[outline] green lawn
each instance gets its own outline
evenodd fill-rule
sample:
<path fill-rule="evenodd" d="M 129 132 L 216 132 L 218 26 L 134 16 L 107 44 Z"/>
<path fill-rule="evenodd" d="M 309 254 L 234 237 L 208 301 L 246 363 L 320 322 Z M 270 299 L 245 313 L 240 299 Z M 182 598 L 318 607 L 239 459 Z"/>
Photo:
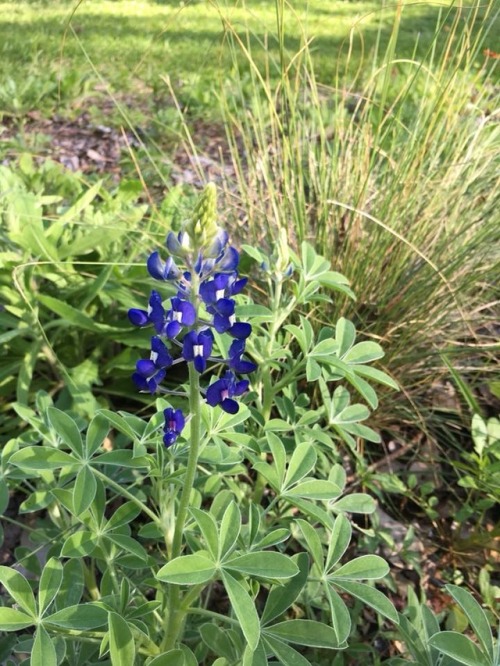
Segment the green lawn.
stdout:
<path fill-rule="evenodd" d="M 256 62 L 263 64 L 264 44 L 278 57 L 275 2 L 175 2 L 171 0 L 144 1 L 124 0 L 84 0 L 79 4 L 72 0 L 38 1 L 17 0 L 0 3 L 0 111 L 20 114 L 32 108 L 52 110 L 56 99 L 69 103 L 95 90 L 99 76 L 116 92 L 132 92 L 147 100 L 161 99 L 166 90 L 162 77 L 168 76 L 181 99 L 206 108 L 211 106 L 210 85 L 219 75 L 230 76 L 232 63 L 225 36 L 225 26 L 230 25 L 245 39 Z M 395 15 L 395 3 L 322 0 L 291 2 L 286 11 L 284 46 L 289 53 L 296 53 L 304 37 L 314 38 L 311 46 L 318 78 L 323 83 L 347 82 L 367 76 L 371 70 L 375 48 L 384 49 L 389 38 Z M 408 3 L 404 7 L 395 55 L 399 58 L 425 57 L 434 38 L 436 23 L 454 3 L 447 0 L 442 3 Z M 493 37 L 499 34 L 500 23 L 491 20 L 490 36 L 486 39 L 485 48 L 500 50 Z M 485 60 L 478 52 L 475 65 L 479 68 Z M 354 41 L 349 54 L 349 37 Z"/>

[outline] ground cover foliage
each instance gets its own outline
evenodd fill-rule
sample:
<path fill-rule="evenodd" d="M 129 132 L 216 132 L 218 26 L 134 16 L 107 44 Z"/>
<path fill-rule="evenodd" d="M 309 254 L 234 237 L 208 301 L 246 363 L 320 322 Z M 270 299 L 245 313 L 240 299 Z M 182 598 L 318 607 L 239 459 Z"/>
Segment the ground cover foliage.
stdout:
<path fill-rule="evenodd" d="M 384 4 L 366 2 L 248 3 L 97 2 L 1 3 L 0 154 L 1 271 L 0 435 L 2 443 L 0 501 L 2 512 L 0 655 L 6 664 L 356 664 L 361 663 L 498 664 L 498 505 L 499 501 L 498 250 L 498 17 L 494 3 Z M 244 357 L 258 366 L 235 415 L 201 402 L 184 428 L 163 410 L 182 408 L 182 396 L 139 393 L 130 378 L 137 361 L 148 356 L 152 330 L 132 327 L 125 312 L 144 308 L 155 285 L 144 264 L 154 249 L 166 260 L 165 236 L 201 210 L 198 192 L 209 179 L 218 185 L 218 220 L 240 252 L 240 273 L 251 278 L 243 293 L 235 295 L 237 319 L 253 324 Z M 181 393 L 193 387 L 193 374 L 177 363 L 167 369 L 166 388 Z M 217 329 L 213 346 L 223 358 L 242 359 Z M 191 492 L 194 415 L 201 451 Z M 176 292 L 168 280 L 161 287 L 165 310 Z M 182 431 L 173 447 L 162 444 L 171 427 Z"/>

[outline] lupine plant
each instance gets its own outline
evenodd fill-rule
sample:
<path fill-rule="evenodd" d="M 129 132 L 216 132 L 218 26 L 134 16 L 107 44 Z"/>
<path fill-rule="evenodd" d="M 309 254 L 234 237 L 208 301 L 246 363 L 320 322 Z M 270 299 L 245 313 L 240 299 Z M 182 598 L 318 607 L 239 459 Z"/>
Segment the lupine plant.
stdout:
<path fill-rule="evenodd" d="M 351 400 L 350 387 L 373 409 L 378 401 L 369 381 L 395 386 L 389 376 L 368 364 L 382 356 L 380 345 L 368 340 L 356 343 L 356 328 L 344 318 L 316 331 L 310 321 L 317 303 L 324 307 L 336 292 L 353 296 L 347 281 L 306 243 L 294 254 L 282 234 L 271 256 L 256 248 L 242 246 L 259 302 L 250 299 L 247 278 L 238 274 L 240 255 L 217 224 L 215 188 L 209 185 L 202 193 L 193 214 L 178 233 L 168 233 L 165 250 L 153 251 L 146 264 L 154 285 L 145 307 L 133 302 L 128 314 L 140 340 L 149 336 L 149 354 L 138 360 L 132 378 L 138 390 L 151 397 L 153 412 L 149 418 L 99 408 L 89 424 L 78 414 L 65 411 L 47 394 L 39 391 L 34 408 L 16 406 L 29 428 L 2 450 L 0 496 L 3 512 L 11 490 L 27 494 L 19 509 L 23 513 L 40 512 L 30 535 L 32 547 L 17 551 L 19 568 L 0 567 L 0 580 L 10 597 L 0 611 L 1 653 L 7 665 L 30 653 L 32 666 L 99 664 L 157 666 L 202 664 L 259 666 L 271 660 L 289 666 L 333 662 L 335 651 L 345 649 L 356 630 L 351 611 L 354 602 L 374 608 L 380 623 L 399 623 L 392 603 L 373 583 L 389 574 L 386 562 L 374 553 L 354 554 L 362 533 L 350 515 L 373 513 L 376 504 L 368 495 L 352 491 L 341 463 L 343 446 L 355 453 L 361 438 L 378 441 L 378 435 L 363 423 L 370 415 L 369 407 Z"/>

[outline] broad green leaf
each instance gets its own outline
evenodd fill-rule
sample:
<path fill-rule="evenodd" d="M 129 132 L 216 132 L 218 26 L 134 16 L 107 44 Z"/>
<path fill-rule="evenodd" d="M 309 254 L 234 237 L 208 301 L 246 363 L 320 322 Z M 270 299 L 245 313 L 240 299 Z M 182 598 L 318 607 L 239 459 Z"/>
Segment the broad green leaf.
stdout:
<path fill-rule="evenodd" d="M 72 606 L 62 609 L 44 618 L 44 625 L 52 624 L 58 627 L 80 631 L 91 630 L 104 625 L 107 623 L 107 613 L 105 609 L 98 605 L 93 603 L 85 603 Z"/>
<path fill-rule="evenodd" d="M 339 511 L 354 513 L 367 514 L 373 513 L 376 508 L 375 500 L 370 496 L 364 493 L 351 493 L 331 503 L 330 508 L 334 511 L 338 512 Z"/>
<path fill-rule="evenodd" d="M 230 574 L 226 571 L 222 571 L 222 578 L 233 609 L 240 624 L 241 629 L 249 646 L 252 650 L 256 650 L 260 637 L 260 624 L 256 609 L 253 601 L 243 586 Z"/>
<path fill-rule="evenodd" d="M 210 623 L 207 623 L 202 625 L 199 629 L 200 634 L 202 639 L 211 651 L 215 654 L 226 658 L 230 662 L 234 661 L 235 657 L 234 650 L 231 642 L 225 631 L 224 631 L 214 624 Z"/>
<path fill-rule="evenodd" d="M 131 630 L 127 622 L 121 616 L 114 612 L 108 613 L 109 637 L 109 643 L 111 662 L 113 666 L 134 666 L 135 660 L 135 645 Z"/>
<path fill-rule="evenodd" d="M 268 548 L 284 541 L 290 536 L 290 531 L 286 528 L 279 528 L 268 533 L 260 540 L 255 544 L 255 548 L 263 549 Z"/>
<path fill-rule="evenodd" d="M 84 457 L 83 441 L 78 427 L 74 420 L 67 414 L 54 407 L 49 407 L 47 411 L 50 423 L 55 431 L 61 439 L 72 451 L 77 457 L 82 458 Z"/>
<path fill-rule="evenodd" d="M 178 585 L 194 585 L 206 582 L 212 578 L 216 572 L 216 567 L 213 561 L 207 557 L 199 554 L 181 556 L 170 561 L 159 570 L 156 576 L 160 581 Z"/>
<path fill-rule="evenodd" d="M 61 563 L 55 558 L 51 558 L 46 563 L 41 576 L 39 584 L 39 595 L 38 593 L 39 609 L 40 615 L 43 615 L 48 607 L 54 599 L 60 588 L 63 576 L 63 568 Z"/>
<path fill-rule="evenodd" d="M 451 631 L 442 631 L 429 638 L 429 645 L 437 649 L 444 654 L 467 666 L 492 666 L 492 662 L 489 657 L 480 650 L 477 645 L 470 640 L 467 636 Z"/>
<path fill-rule="evenodd" d="M 351 629 L 351 620 L 349 611 L 345 603 L 333 588 L 327 584 L 324 584 L 324 589 L 330 606 L 332 626 L 335 632 L 339 644 L 343 644 L 349 637 Z"/>
<path fill-rule="evenodd" d="M 317 455 L 313 446 L 309 443 L 302 442 L 296 447 L 292 455 L 285 478 L 284 485 L 285 488 L 294 484 L 301 480 L 305 476 L 314 468 L 317 460 Z"/>
<path fill-rule="evenodd" d="M 284 622 L 276 624 L 266 628 L 266 634 L 285 641 L 311 647 L 336 649 L 339 645 L 334 629 L 323 623 L 311 620 L 289 620 Z"/>
<path fill-rule="evenodd" d="M 342 590 L 359 599 L 365 604 L 369 606 L 388 619 L 397 625 L 399 622 L 399 616 L 392 602 L 381 592 L 373 587 L 363 583 L 341 580 L 343 581 L 334 581 L 335 585 Z"/>
<path fill-rule="evenodd" d="M 323 570 L 323 547 L 317 530 L 314 528 L 306 521 L 300 519 L 296 521 L 301 530 L 307 545 L 308 550 L 311 555 L 314 562 L 321 571 Z"/>
<path fill-rule="evenodd" d="M 484 649 L 489 656 L 493 661 L 494 652 L 493 639 L 489 622 L 485 613 L 481 607 L 471 594 L 466 590 L 455 585 L 449 584 L 445 586 L 446 591 L 450 594 L 461 607 L 465 614 Z"/>
<path fill-rule="evenodd" d="M 86 445 L 86 455 L 90 458 L 101 446 L 106 437 L 109 432 L 109 423 L 105 416 L 99 413 L 97 413 L 90 423 L 87 429 L 85 447 Z"/>
<path fill-rule="evenodd" d="M 335 484 L 329 481 L 317 479 L 308 479 L 301 482 L 292 488 L 286 490 L 282 496 L 297 497 L 308 499 L 323 500 L 331 500 L 337 497 L 342 493 L 342 489 Z"/>
<path fill-rule="evenodd" d="M 143 546 L 130 536 L 108 531 L 103 540 L 108 540 L 123 550 L 126 554 L 130 554 L 142 560 L 146 563 L 148 560 L 148 555 Z"/>
<path fill-rule="evenodd" d="M 130 437 L 131 440 L 135 440 L 139 435 L 126 419 L 122 416 L 110 410 L 103 409 L 98 412 L 98 414 L 103 416 L 106 420 L 120 432 Z"/>
<path fill-rule="evenodd" d="M 364 341 L 355 345 L 341 358 L 344 362 L 352 364 L 365 364 L 383 357 L 384 353 L 380 345 L 372 341 Z"/>
<path fill-rule="evenodd" d="M 290 578 L 296 575 L 299 570 L 296 564 L 287 556 L 280 553 L 268 551 L 261 551 L 246 554 L 224 562 L 224 569 L 236 571 L 253 577 L 279 579 L 284 578 Z"/>
<path fill-rule="evenodd" d="M 72 606 L 77 606 L 80 602 L 83 595 L 84 587 L 84 578 L 82 562 L 80 559 L 69 559 L 63 566 L 62 582 L 56 600 L 56 608 L 59 610 Z"/>
<path fill-rule="evenodd" d="M 173 649 L 163 653 L 157 656 L 150 662 L 148 666 L 185 666 L 184 653 L 179 649 Z"/>
<path fill-rule="evenodd" d="M 69 454 L 52 447 L 38 446 L 31 446 L 22 449 L 16 452 L 10 457 L 9 462 L 23 469 L 30 470 L 55 470 L 67 466 L 80 465 L 80 463 L 76 458 Z"/>
<path fill-rule="evenodd" d="M 276 469 L 280 487 L 282 486 L 285 475 L 286 457 L 286 450 L 280 438 L 274 433 L 268 431 L 266 435 L 273 458 L 274 465 Z M 284 422 L 288 431 L 291 427 L 288 423 Z"/>
<path fill-rule="evenodd" d="M 119 507 L 112 515 L 106 524 L 105 531 L 114 530 L 133 521 L 141 512 L 141 509 L 133 501 L 128 501 Z"/>
<path fill-rule="evenodd" d="M 191 506 L 190 511 L 201 531 L 212 557 L 217 558 L 218 554 L 218 534 L 216 521 L 211 513 L 192 507 Z"/>
<path fill-rule="evenodd" d="M 268 666 L 267 656 L 262 641 L 260 640 L 255 650 L 252 650 L 248 644 L 246 646 L 244 650 L 243 657 L 241 662 L 241 666 Z M 223 664 L 219 664 L 216 666 L 228 666 L 227 661 Z"/>
<path fill-rule="evenodd" d="M 96 546 L 96 538 L 94 534 L 85 530 L 81 530 L 69 536 L 66 540 L 61 551 L 61 557 L 78 558 L 87 556 L 92 554 Z"/>
<path fill-rule="evenodd" d="M 0 630 L 8 632 L 21 630 L 34 624 L 34 618 L 19 610 L 12 608 L 0 607 Z"/>
<path fill-rule="evenodd" d="M 292 605 L 299 595 L 307 581 L 309 570 L 309 559 L 306 553 L 299 553 L 291 558 L 297 564 L 299 571 L 297 575 L 293 577 L 283 585 L 277 586 L 273 586 L 268 596 L 262 617 L 262 623 L 266 624 L 282 614 Z"/>
<path fill-rule="evenodd" d="M 350 350 L 354 343 L 356 335 L 356 330 L 354 324 L 342 316 L 338 321 L 336 326 L 335 333 L 336 340 L 338 347 L 338 355 L 340 359 Z"/>
<path fill-rule="evenodd" d="M 328 571 L 340 560 L 347 549 L 351 540 L 352 534 L 352 529 L 349 521 L 343 514 L 339 514 L 335 520 L 330 538 L 328 552 L 326 562 L 326 570 Z"/>
<path fill-rule="evenodd" d="M 333 583 L 336 578 L 347 579 L 380 579 L 389 573 L 389 567 L 387 562 L 377 555 L 363 555 L 349 562 L 342 566 L 330 575 L 329 578 Z"/>
<path fill-rule="evenodd" d="M 25 612 L 36 618 L 37 612 L 35 600 L 31 586 L 23 575 L 11 567 L 4 566 L 0 566 L 0 582 L 5 588 L 9 594 L 21 608 Z"/>
<path fill-rule="evenodd" d="M 223 559 L 225 557 L 236 547 L 236 543 L 241 529 L 241 514 L 237 504 L 233 500 L 227 508 L 222 518 L 220 529 L 219 544 L 219 559 Z"/>
<path fill-rule="evenodd" d="M 378 369 L 371 366 L 361 366 L 356 367 L 357 374 L 394 389 L 395 390 L 400 390 L 400 388 L 396 381 L 386 373 Z"/>
<path fill-rule="evenodd" d="M 308 358 L 316 359 L 320 361 L 325 358 L 328 359 L 334 355 L 338 352 L 338 344 L 335 340 L 331 339 L 326 339 L 328 340 L 323 340 L 313 347 L 313 349 L 308 353 Z"/>
<path fill-rule="evenodd" d="M 67 303 L 48 295 L 39 293 L 36 299 L 43 305 L 53 312 L 60 316 L 67 326 L 77 327 L 79 329 L 87 330 L 95 332 L 101 332 L 107 329 L 114 330 L 110 327 L 107 327 L 96 323 L 92 318 Z"/>
<path fill-rule="evenodd" d="M 313 359 L 308 357 L 306 364 L 306 378 L 308 382 L 313 382 L 318 380 L 322 376 L 322 371 L 321 367 L 318 362 Z"/>
<path fill-rule="evenodd" d="M 270 635 L 266 635 L 262 637 L 265 644 L 274 654 L 283 665 L 288 666 L 311 666 L 311 663 L 302 655 L 286 643 Z"/>
<path fill-rule="evenodd" d="M 30 666 L 57 666 L 57 658 L 54 643 L 43 626 L 39 626 L 36 631 L 31 656 Z"/>
<path fill-rule="evenodd" d="M 126 449 L 128 450 L 119 450 L 107 452 L 97 456 L 92 459 L 91 464 L 104 464 L 132 468 L 140 468 L 149 467 L 150 461 L 146 456 L 138 456 L 134 457 L 133 451 Z"/>
<path fill-rule="evenodd" d="M 342 424 L 356 423 L 365 420 L 370 416 L 370 412 L 366 406 L 358 403 L 346 407 L 331 420 L 331 423 Z"/>
<path fill-rule="evenodd" d="M 79 516 L 85 512 L 91 505 L 96 495 L 97 485 L 94 474 L 88 465 L 84 465 L 78 472 L 73 490 L 73 506 L 75 514 Z"/>

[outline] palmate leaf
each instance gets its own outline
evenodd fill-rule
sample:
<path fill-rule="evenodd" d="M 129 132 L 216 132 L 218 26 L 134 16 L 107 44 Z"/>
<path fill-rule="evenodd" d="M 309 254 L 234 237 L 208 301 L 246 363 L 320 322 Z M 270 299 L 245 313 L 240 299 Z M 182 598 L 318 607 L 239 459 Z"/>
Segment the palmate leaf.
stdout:
<path fill-rule="evenodd" d="M 492 666 L 493 663 L 487 654 L 484 654 L 473 641 L 466 636 L 452 631 L 442 631 L 429 638 L 429 645 L 437 649 L 444 654 L 467 666 Z"/>
<path fill-rule="evenodd" d="M 113 665 L 126 666 L 134 666 L 135 660 L 135 645 L 132 633 L 128 624 L 121 616 L 114 612 L 108 613 L 109 638 L 109 642 L 111 661 Z"/>
<path fill-rule="evenodd" d="M 59 590 L 63 579 L 63 568 L 61 563 L 55 558 L 50 558 L 47 562 L 40 577 L 38 598 L 40 613 L 42 616 L 51 603 L 53 601 Z"/>
<path fill-rule="evenodd" d="M 34 618 L 19 610 L 12 608 L 0 607 L 0 630 L 8 632 L 21 630 L 34 624 L 35 622 Z"/>
<path fill-rule="evenodd" d="M 197 585 L 208 581 L 216 574 L 216 567 L 214 561 L 199 552 L 197 554 L 187 555 L 173 559 L 161 568 L 156 575 L 158 580 L 169 583 L 179 585 Z"/>
<path fill-rule="evenodd" d="M 81 465 L 80 461 L 68 453 L 59 450 L 52 447 L 40 446 L 29 446 L 14 453 L 9 460 L 10 463 L 22 469 L 31 470 L 54 470 L 68 466 Z"/>
<path fill-rule="evenodd" d="M 278 586 L 274 586 L 269 593 L 261 620 L 264 626 L 277 617 L 283 614 L 295 601 L 299 595 L 307 581 L 309 569 L 309 559 L 306 553 L 300 553 L 290 558 L 298 566 L 298 573 L 289 580 L 286 584 Z"/>
<path fill-rule="evenodd" d="M 227 560 L 223 564 L 224 570 L 235 571 L 252 577 L 268 579 L 284 579 L 294 577 L 299 571 L 297 565 L 287 556 L 280 553 L 269 551 L 259 551 L 249 553 Z"/>
<path fill-rule="evenodd" d="M 80 604 L 64 608 L 44 618 L 44 625 L 52 624 L 57 627 L 79 631 L 85 631 L 95 629 L 104 625 L 107 623 L 107 613 L 105 609 L 96 603 L 87 603 L 85 604 Z"/>
<path fill-rule="evenodd" d="M 381 592 L 373 587 L 363 583 L 351 581 L 331 581 L 336 587 L 359 599 L 365 604 L 369 606 L 382 615 L 396 624 L 399 624 L 399 616 L 392 602 Z"/>
<path fill-rule="evenodd" d="M 150 663 L 149 661 L 149 666 L 185 666 L 185 661 L 183 652 L 179 649 L 174 649 L 156 656 Z"/>
<path fill-rule="evenodd" d="M 492 633 L 490 627 L 486 614 L 478 603 L 468 591 L 455 585 L 447 584 L 446 590 L 462 608 L 474 631 L 485 651 L 492 660 L 494 656 L 494 650 Z"/>
<path fill-rule="evenodd" d="M 57 657 L 54 643 L 43 626 L 39 626 L 36 631 L 31 656 L 30 666 L 57 666 Z"/>
<path fill-rule="evenodd" d="M 5 588 L 9 594 L 20 607 L 23 611 L 36 618 L 37 612 L 35 600 L 31 586 L 23 575 L 11 567 L 0 566 L 0 582 Z"/>
<path fill-rule="evenodd" d="M 289 620 L 265 628 L 265 636 L 270 636 L 280 640 L 310 647 L 324 648 L 329 649 L 335 649 L 340 647 L 336 634 L 333 628 L 323 623 L 312 620 Z"/>
<path fill-rule="evenodd" d="M 357 580 L 362 579 L 380 579 L 387 575 L 389 571 L 389 567 L 386 561 L 377 555 L 363 555 L 348 562 L 329 575 L 329 579 L 333 582 L 337 579 Z"/>
<path fill-rule="evenodd" d="M 280 663 L 286 666 L 311 666 L 310 662 L 302 655 L 286 643 L 270 635 L 263 636 L 263 641 L 267 648 L 271 650 L 278 659 Z"/>
<path fill-rule="evenodd" d="M 54 407 L 49 407 L 47 412 L 51 426 L 60 438 L 71 450 L 78 458 L 83 458 L 84 454 L 82 438 L 78 427 L 75 421 L 67 414 Z"/>

